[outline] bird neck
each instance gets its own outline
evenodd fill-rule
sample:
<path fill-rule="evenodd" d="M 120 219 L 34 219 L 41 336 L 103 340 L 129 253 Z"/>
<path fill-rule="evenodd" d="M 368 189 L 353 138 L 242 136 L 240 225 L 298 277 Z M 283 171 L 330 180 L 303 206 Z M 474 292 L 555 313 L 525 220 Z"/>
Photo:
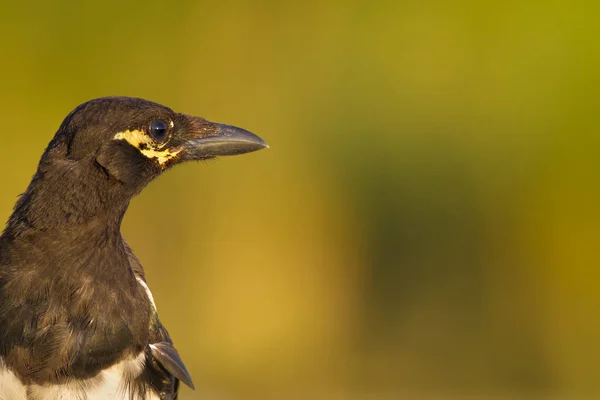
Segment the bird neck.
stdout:
<path fill-rule="evenodd" d="M 132 195 L 122 192 L 120 183 L 112 180 L 98 170 L 91 168 L 74 168 L 69 162 L 62 162 L 47 166 L 41 163 L 27 190 L 20 198 L 8 222 L 5 233 L 15 237 L 24 232 L 85 232 L 90 235 L 95 231 L 104 235 L 120 236 L 120 226 Z"/>

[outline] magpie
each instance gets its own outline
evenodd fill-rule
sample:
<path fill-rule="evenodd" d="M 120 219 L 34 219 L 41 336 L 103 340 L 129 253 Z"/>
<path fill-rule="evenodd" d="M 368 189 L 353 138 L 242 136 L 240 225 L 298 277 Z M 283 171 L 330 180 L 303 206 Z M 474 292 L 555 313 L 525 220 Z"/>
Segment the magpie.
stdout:
<path fill-rule="evenodd" d="M 39 400 L 62 399 L 98 400 L 109 399 L 176 399 L 180 381 L 194 389 L 192 380 L 167 331 L 159 320 L 155 303 L 147 284 L 142 266 L 120 233 L 121 222 L 130 202 L 148 183 L 168 169 L 183 162 L 251 152 L 268 147 L 261 138 L 243 129 L 176 112 L 162 105 L 138 98 L 122 97 L 105 97 L 88 101 L 75 108 L 64 120 L 43 154 L 28 189 L 19 198 L 0 238 L 0 400 Z M 167 227 L 172 216 L 166 208 L 151 213 L 153 220 Z"/>

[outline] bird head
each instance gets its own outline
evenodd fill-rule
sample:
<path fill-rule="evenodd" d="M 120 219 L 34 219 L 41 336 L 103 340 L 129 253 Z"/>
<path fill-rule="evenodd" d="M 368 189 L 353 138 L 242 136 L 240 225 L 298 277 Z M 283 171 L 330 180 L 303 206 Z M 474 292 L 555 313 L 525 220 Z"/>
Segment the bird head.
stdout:
<path fill-rule="evenodd" d="M 165 170 L 183 161 L 211 159 L 218 156 L 235 155 L 259 150 L 268 146 L 261 138 L 243 129 L 224 124 L 214 123 L 201 118 L 175 112 L 169 108 L 143 99 L 123 97 L 107 97 L 92 100 L 80 105 L 67 116 L 60 128 L 57 137 L 66 140 L 66 159 L 73 161 L 92 164 L 102 169 L 111 177 L 124 184 L 141 187 Z M 52 154 L 52 142 L 47 153 Z M 60 145 L 56 139 L 54 145 Z"/>
<path fill-rule="evenodd" d="M 118 226 L 131 198 L 136 195 L 152 180 L 171 167 L 185 161 L 210 159 L 215 157 L 247 153 L 269 147 L 261 138 L 243 129 L 228 125 L 211 122 L 202 118 L 179 113 L 159 104 L 138 98 L 120 97 L 106 97 L 92 100 L 78 106 L 66 117 L 42 156 L 36 173 L 26 192 L 22 195 L 9 222 L 9 231 L 19 231 L 23 227 L 31 225 L 46 229 L 64 224 L 89 221 L 98 216 L 114 215 L 111 220 Z"/>

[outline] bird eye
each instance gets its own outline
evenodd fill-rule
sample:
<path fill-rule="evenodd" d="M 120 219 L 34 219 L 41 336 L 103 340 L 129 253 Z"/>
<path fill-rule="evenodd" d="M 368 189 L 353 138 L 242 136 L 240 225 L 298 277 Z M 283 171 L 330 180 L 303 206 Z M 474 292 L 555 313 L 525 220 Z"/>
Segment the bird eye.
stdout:
<path fill-rule="evenodd" d="M 168 126 L 166 122 L 162 120 L 155 120 L 150 124 L 149 129 L 150 134 L 156 141 L 161 142 L 165 141 L 167 137 L 168 130 Z"/>

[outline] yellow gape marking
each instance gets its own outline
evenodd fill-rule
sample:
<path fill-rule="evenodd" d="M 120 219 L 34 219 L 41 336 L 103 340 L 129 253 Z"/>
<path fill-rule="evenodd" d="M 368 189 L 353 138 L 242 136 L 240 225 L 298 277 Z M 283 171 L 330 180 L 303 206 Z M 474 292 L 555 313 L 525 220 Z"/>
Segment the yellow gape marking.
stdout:
<path fill-rule="evenodd" d="M 125 140 L 131 145 L 135 147 L 145 156 L 151 159 L 155 158 L 163 168 L 166 162 L 174 158 L 182 149 L 178 149 L 172 152 L 169 148 L 163 150 L 163 147 L 165 147 L 166 143 L 157 143 L 153 141 L 151 137 L 144 132 L 139 130 L 129 130 L 117 133 L 114 137 L 115 140 Z"/>

